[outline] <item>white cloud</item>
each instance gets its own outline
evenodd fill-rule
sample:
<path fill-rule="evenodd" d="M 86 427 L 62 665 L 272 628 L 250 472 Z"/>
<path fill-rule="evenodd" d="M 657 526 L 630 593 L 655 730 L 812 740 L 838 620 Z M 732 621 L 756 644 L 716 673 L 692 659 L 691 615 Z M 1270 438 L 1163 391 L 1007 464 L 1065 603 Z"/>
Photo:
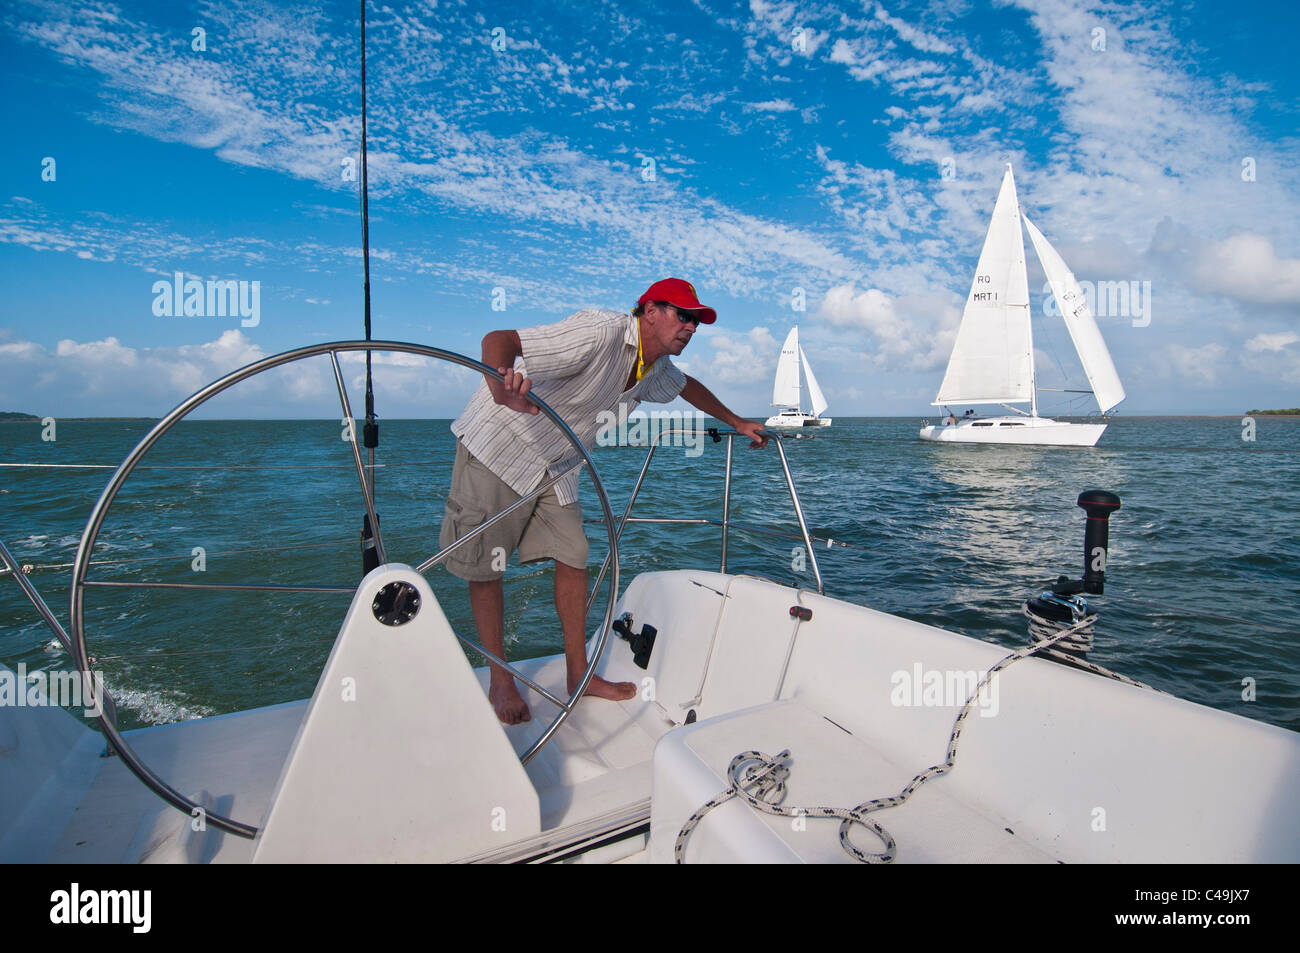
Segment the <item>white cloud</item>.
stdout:
<path fill-rule="evenodd" d="M 837 286 L 828 291 L 822 303 L 820 314 L 832 326 L 861 328 L 869 331 L 878 337 L 888 339 L 899 338 L 904 331 L 904 326 L 895 313 L 893 299 L 880 290 L 874 288 L 855 295 L 852 286 Z"/>
<path fill-rule="evenodd" d="M 797 108 L 794 104 L 787 99 L 779 99 L 762 102 L 746 104 L 746 108 L 761 112 L 778 113 L 793 111 Z"/>
<path fill-rule="evenodd" d="M 1249 303 L 1300 305 L 1300 258 L 1280 259 L 1269 238 L 1251 233 L 1240 233 L 1203 248 L 1192 267 L 1192 279 L 1201 289 Z"/>
<path fill-rule="evenodd" d="M 709 340 L 713 353 L 706 373 L 706 380 L 715 380 L 727 384 L 753 384 L 772 381 L 780 351 L 780 346 L 766 326 L 758 326 L 743 334 L 711 331 Z"/>
<path fill-rule="evenodd" d="M 137 348 L 124 345 L 116 338 L 79 342 L 69 339 L 60 340 L 53 352 L 31 341 L 13 339 L 11 334 L 0 342 L 0 409 L 56 416 L 77 416 L 89 413 L 105 416 L 162 415 L 192 393 L 236 369 L 268 355 L 239 329 L 230 329 L 202 344 Z M 329 417 L 341 414 L 337 388 L 326 356 L 317 356 L 275 368 L 233 386 L 195 413 L 208 417 L 278 416 Z M 461 409 L 479 378 L 472 371 L 418 355 L 380 352 L 373 356 L 376 401 L 382 415 L 389 417 L 453 416 Z M 361 414 L 364 389 L 364 352 L 346 352 L 339 355 L 354 415 Z"/>
<path fill-rule="evenodd" d="M 860 267 L 816 230 L 744 212 L 690 188 L 678 164 L 665 161 L 683 149 L 666 148 L 654 183 L 642 180 L 640 165 L 533 128 L 497 133 L 483 129 L 483 93 L 491 89 L 494 110 L 538 117 L 579 107 L 607 114 L 636 105 L 622 98 L 642 87 L 654 89 L 652 109 L 680 116 L 728 102 L 726 92 L 701 92 L 699 79 L 725 75 L 725 66 L 702 58 L 694 43 L 682 47 L 689 69 L 648 56 L 635 66 L 615 60 L 594 35 L 569 36 L 519 22 L 507 28 L 507 49 L 497 54 L 488 43 L 489 31 L 461 30 L 457 13 L 437 6 L 409 15 L 382 8 L 370 24 L 372 49 L 404 64 L 404 69 L 374 72 L 370 100 L 370 187 L 374 206 L 395 195 L 406 206 L 482 214 L 496 221 L 545 229 L 547 242 L 574 270 L 635 273 L 660 265 L 713 276 L 714 285 L 742 295 L 764 286 L 763 272 L 796 273 L 818 280 L 854 278 Z M 16 32 L 95 76 L 106 108 L 96 120 L 209 151 L 229 162 L 282 172 L 333 190 L 351 190 L 340 178 L 340 161 L 358 151 L 353 36 L 310 8 L 283 9 L 253 0 L 204 7 L 213 56 L 194 55 L 170 33 L 121 12 L 114 4 L 91 0 L 88 15 L 53 11 L 28 2 Z M 58 222 L 32 229 L 24 215 L 0 224 L 0 240 L 106 260 L 122 253 L 110 236 L 94 236 L 89 225 Z M 297 248 L 269 249 L 267 243 L 208 242 L 157 225 L 122 230 L 142 266 L 164 271 L 189 249 L 206 255 L 215 247 L 259 249 L 294 259 Z M 481 254 L 463 253 L 459 261 L 442 261 L 415 272 L 485 270 Z M 789 97 L 754 100 L 747 123 L 796 107 Z M 631 36 L 644 31 L 644 26 L 610 5 L 599 12 Z M 756 12 L 779 19 L 793 17 L 796 7 L 757 3 Z M 641 138 L 644 128 L 627 123 L 619 128 Z M 532 268 L 523 283 L 546 284 Z M 432 100 L 425 90 L 436 81 L 441 94 Z M 398 260 L 405 263 L 429 256 L 411 252 Z M 220 44 L 240 55 L 215 55 Z"/>
<path fill-rule="evenodd" d="M 259 236 L 201 234 L 185 235 L 150 222 L 98 214 L 80 222 L 57 220 L 56 213 L 34 202 L 15 202 L 0 210 L 0 244 L 18 245 L 40 251 L 72 252 L 79 258 L 102 262 L 121 261 L 169 279 L 177 269 L 192 277 L 205 277 L 192 272 L 192 261 L 202 260 L 211 265 L 218 263 L 247 269 L 261 266 L 270 258 L 281 258 L 293 249 L 286 245 L 278 246 Z M 207 277 L 233 277 L 225 271 Z"/>
<path fill-rule="evenodd" d="M 782 66 L 789 66 L 796 57 L 813 57 L 828 37 L 827 31 L 815 28 L 810 23 L 824 18 L 824 12 L 818 8 L 792 2 L 775 3 L 764 0 L 750 0 L 751 21 L 745 26 L 750 34 L 751 58 L 758 58 L 753 49 L 757 44 L 757 37 L 771 38 L 764 53 Z"/>
<path fill-rule="evenodd" d="M 1290 331 L 1272 333 L 1261 333 L 1248 340 L 1240 363 L 1243 371 L 1251 382 L 1250 389 L 1253 395 L 1248 406 L 1293 406 L 1296 402 L 1287 391 L 1285 384 L 1300 384 L 1300 347 L 1293 347 L 1300 339 L 1300 334 Z M 1270 383 L 1274 385 L 1272 391 L 1277 397 L 1268 397 Z"/>
<path fill-rule="evenodd" d="M 859 39 L 855 42 L 841 38 L 836 39 L 829 56 L 830 61 L 845 65 L 853 78 L 862 81 L 873 81 L 889 70 L 889 63 L 878 54 L 878 49 L 865 39 Z"/>
<path fill-rule="evenodd" d="M 875 14 L 876 19 L 890 26 L 898 35 L 902 39 L 920 51 L 947 54 L 956 53 L 956 48 L 941 38 L 924 32 L 900 19 L 892 16 L 882 6 L 877 5 Z"/>
<path fill-rule="evenodd" d="M 240 331 L 231 329 L 206 344 L 148 348 L 130 348 L 114 337 L 84 342 L 60 339 L 53 352 L 31 341 L 10 341 L 0 347 L 0 402 L 16 410 L 34 404 L 39 407 L 30 411 L 72 416 L 91 412 L 101 415 L 134 415 L 151 412 L 160 415 L 203 384 L 265 355 Z"/>
<path fill-rule="evenodd" d="M 815 318 L 836 328 L 866 332 L 872 339 L 871 359 L 878 365 L 892 369 L 925 371 L 943 367 L 950 353 L 961 314 L 952 301 L 941 295 L 913 295 L 897 298 L 875 288 L 858 293 L 852 286 L 842 285 L 829 289 Z"/>
<path fill-rule="evenodd" d="M 1246 349 L 1253 352 L 1278 352 L 1284 350 L 1294 343 L 1300 341 L 1300 334 L 1293 332 L 1281 332 L 1277 333 L 1264 333 L 1257 335 L 1246 342 Z"/>
<path fill-rule="evenodd" d="M 1168 345 L 1160 352 L 1162 377 L 1196 385 L 1212 386 L 1217 384 L 1224 369 L 1222 364 L 1228 353 L 1226 348 L 1216 343 L 1210 343 L 1197 347 L 1192 347 L 1175 344 Z"/>

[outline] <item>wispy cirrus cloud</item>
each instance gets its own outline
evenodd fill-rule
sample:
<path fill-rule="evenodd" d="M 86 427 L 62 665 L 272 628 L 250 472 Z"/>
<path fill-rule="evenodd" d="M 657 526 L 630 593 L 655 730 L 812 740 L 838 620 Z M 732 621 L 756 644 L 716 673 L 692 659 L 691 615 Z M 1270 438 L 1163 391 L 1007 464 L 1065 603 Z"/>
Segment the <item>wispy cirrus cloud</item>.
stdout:
<path fill-rule="evenodd" d="M 419 13 L 380 12 L 370 26 L 372 63 L 370 184 L 378 208 L 385 198 L 426 205 L 432 215 L 447 208 L 547 229 L 552 245 L 569 249 L 568 259 L 579 269 L 598 250 L 606 265 L 644 272 L 647 261 L 714 274 L 716 286 L 741 295 L 762 287 L 764 272 L 796 272 L 824 277 L 853 275 L 859 268 L 824 233 L 735 209 L 671 177 L 672 164 L 662 164 L 648 181 L 634 158 L 592 156 L 589 146 L 512 121 L 503 135 L 483 129 L 496 114 L 574 108 L 603 114 L 637 108 L 648 78 L 656 82 L 653 108 L 661 110 L 676 100 L 685 114 L 699 109 L 683 102 L 691 89 L 683 72 L 644 56 L 636 68 L 608 57 L 554 52 L 547 37 L 526 37 L 518 23 L 503 27 L 498 51 L 490 17 L 474 15 L 472 29 L 451 29 L 445 9 L 431 6 Z M 226 162 L 283 173 L 336 191 L 356 188 L 339 173 L 359 143 L 354 65 L 356 52 L 323 13 L 304 15 L 251 2 L 202 7 L 210 56 L 193 52 L 177 34 L 128 16 L 103 1 L 82 10 L 40 7 L 47 19 L 18 18 L 16 31 L 76 67 L 99 76 L 105 111 L 98 121 L 211 152 Z M 68 244 L 50 244 L 13 222 L 7 240 L 50 249 Z M 161 231 L 154 244 L 183 253 L 196 239 Z M 776 99 L 760 103 L 754 118 L 794 106 Z M 394 59 L 405 64 L 402 70 L 380 68 Z M 439 95 L 420 94 L 435 84 Z"/>
<path fill-rule="evenodd" d="M 376 280 L 482 300 L 495 287 L 553 314 L 584 304 L 626 304 L 630 284 L 664 273 L 686 273 L 738 303 L 771 303 L 802 287 L 817 318 L 890 367 L 931 368 L 970 277 L 1005 161 L 1015 164 L 1022 205 L 1084 279 L 1154 279 L 1161 308 L 1142 341 L 1143 355 L 1158 354 L 1175 326 L 1183 348 L 1225 347 L 1216 386 L 1243 373 L 1228 357 L 1260 335 L 1284 334 L 1295 317 L 1289 273 L 1300 252 L 1297 153 L 1251 120 L 1270 89 L 1196 62 L 1176 6 L 1045 0 L 977 9 L 965 3 L 801 3 L 754 0 L 740 8 L 701 1 L 672 10 L 595 0 L 537 15 L 527 4 L 465 2 L 370 7 L 370 167 Z M 313 276 L 357 271 L 355 236 L 328 226 L 349 212 L 357 184 L 345 175 L 360 145 L 355 8 L 243 0 L 201 3 L 192 14 L 148 6 L 18 0 L 2 16 L 12 38 L 88 94 L 91 122 L 216 159 L 224 189 L 239 190 L 253 171 L 292 193 L 306 233 L 247 229 L 218 201 L 200 214 L 148 217 L 114 209 L 69 212 L 57 203 L 9 203 L 0 213 L 0 242 L 94 264 L 213 274 L 236 268 L 285 269 L 277 284 L 318 301 L 338 293 L 307 290 Z M 190 48 L 194 23 L 207 29 L 207 50 Z M 828 392 L 837 384 L 835 363 L 818 367 Z M 1111 344 L 1122 374 L 1129 359 L 1121 336 Z M 1231 320 L 1209 319 L 1227 301 Z"/>

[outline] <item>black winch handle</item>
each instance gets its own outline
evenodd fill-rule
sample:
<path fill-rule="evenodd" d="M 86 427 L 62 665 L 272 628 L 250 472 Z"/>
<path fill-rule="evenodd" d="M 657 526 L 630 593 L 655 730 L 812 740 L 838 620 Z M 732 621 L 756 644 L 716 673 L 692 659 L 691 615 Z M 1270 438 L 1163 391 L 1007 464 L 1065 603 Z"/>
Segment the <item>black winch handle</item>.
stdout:
<path fill-rule="evenodd" d="M 1114 493 L 1098 490 L 1088 490 L 1079 495 L 1077 505 L 1085 509 L 1087 516 L 1085 535 L 1083 589 L 1087 594 L 1102 594 L 1104 589 L 1105 568 L 1108 548 L 1108 520 L 1111 514 L 1121 506 L 1120 498 Z"/>

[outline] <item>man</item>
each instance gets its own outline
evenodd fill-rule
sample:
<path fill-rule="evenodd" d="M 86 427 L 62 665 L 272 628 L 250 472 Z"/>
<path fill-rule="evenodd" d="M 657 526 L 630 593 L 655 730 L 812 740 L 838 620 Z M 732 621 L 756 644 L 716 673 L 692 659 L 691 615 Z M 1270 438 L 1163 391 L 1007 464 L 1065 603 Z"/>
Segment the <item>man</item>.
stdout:
<path fill-rule="evenodd" d="M 751 439 L 750 448 L 765 447 L 768 437 L 759 424 L 736 416 L 699 382 L 681 373 L 668 358 L 687 347 L 700 323 L 714 324 L 717 312 L 701 304 L 691 283 L 673 277 L 652 284 L 631 314 L 585 309 L 556 324 L 488 333 L 482 341 L 482 362 L 504 375 L 504 384 L 485 379 L 451 429 L 459 439 L 440 543 L 445 546 L 581 459 L 557 426 L 526 398 L 533 390 L 560 415 L 589 450 L 594 446 L 601 412 L 630 412 L 643 400 L 666 403 L 679 396 Z M 482 645 L 504 659 L 504 599 L 501 579 L 506 559 L 517 549 L 521 564 L 550 558 L 555 564 L 555 602 L 563 633 L 569 692 L 574 691 L 586 667 L 587 545 L 578 498 L 578 476 L 575 472 L 450 555 L 446 568 L 469 583 L 471 606 Z M 501 722 L 514 725 L 532 717 L 510 674 L 492 664 L 488 696 Z M 614 683 L 593 675 L 585 694 L 617 701 L 633 698 L 638 688 L 631 682 Z"/>

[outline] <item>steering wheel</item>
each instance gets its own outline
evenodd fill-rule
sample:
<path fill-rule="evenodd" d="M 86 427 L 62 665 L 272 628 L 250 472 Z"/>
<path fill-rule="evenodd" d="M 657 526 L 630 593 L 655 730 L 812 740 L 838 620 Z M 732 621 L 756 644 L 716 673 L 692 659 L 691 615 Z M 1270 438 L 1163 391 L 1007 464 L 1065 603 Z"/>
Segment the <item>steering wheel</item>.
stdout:
<path fill-rule="evenodd" d="M 502 376 L 482 363 L 447 350 L 404 342 L 352 340 L 314 345 L 292 350 L 249 364 L 204 387 L 178 405 L 146 434 L 120 465 L 93 508 L 82 536 L 72 572 L 70 626 L 74 661 L 82 672 L 90 673 L 83 608 L 86 588 L 175 588 L 232 591 L 327 591 L 356 592 L 350 587 L 143 583 L 87 580 L 87 572 L 98 534 L 116 495 L 140 461 L 165 433 L 202 404 L 238 383 L 273 368 L 325 354 L 330 358 L 344 418 L 354 420 L 337 355 L 342 352 L 401 352 L 451 362 L 502 382 Z M 510 672 L 561 710 L 521 760 L 526 765 L 557 731 L 582 697 L 604 652 L 612 625 L 618 589 L 618 531 L 610 503 L 587 450 L 569 426 L 542 400 L 530 392 L 527 398 L 558 426 L 582 459 L 565 473 L 548 481 L 501 512 L 493 514 L 458 540 L 415 567 L 422 574 L 459 547 L 572 471 L 587 466 L 600 502 L 609 543 L 611 567 L 609 597 L 598 643 L 578 684 L 567 701 L 562 701 L 508 664 L 456 632 L 456 638 Z M 100 695 L 104 688 L 93 678 L 87 679 L 100 727 L 125 766 L 165 801 L 192 817 L 200 811 L 207 821 L 219 829 L 246 838 L 256 837 L 258 828 L 207 810 L 178 792 L 141 760 L 116 728 Z M 387 561 L 371 492 L 355 436 L 349 441 L 380 565 Z M 588 612 L 597 593 L 593 591 L 588 601 Z"/>

